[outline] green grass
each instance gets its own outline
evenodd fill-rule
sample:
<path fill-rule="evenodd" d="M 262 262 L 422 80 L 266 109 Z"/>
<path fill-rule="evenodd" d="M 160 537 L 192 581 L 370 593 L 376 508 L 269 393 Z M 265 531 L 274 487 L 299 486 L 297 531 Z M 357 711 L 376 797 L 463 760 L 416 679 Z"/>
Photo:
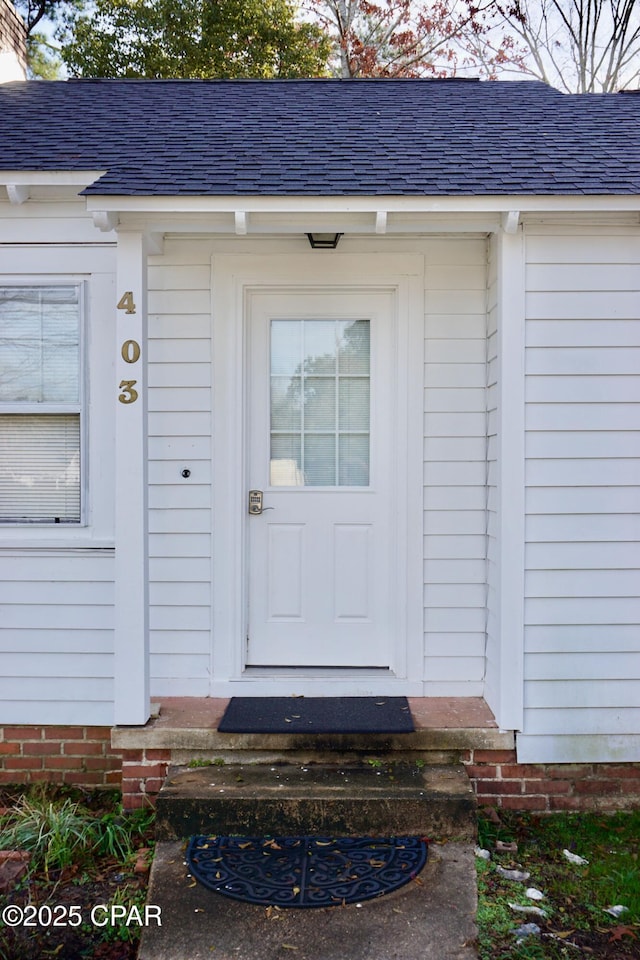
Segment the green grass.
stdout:
<path fill-rule="evenodd" d="M 70 798 L 54 797 L 44 788 L 36 788 L 24 794 L 5 816 L 0 818 L 0 849 L 21 849 L 31 853 L 30 871 L 43 871 L 46 875 L 55 870 L 62 870 L 73 865 L 87 865 L 96 857 L 108 856 L 124 861 L 133 856 L 141 837 L 149 825 L 150 814 L 144 810 L 130 816 L 124 816 L 120 808 L 97 815 L 77 800 Z"/>
<path fill-rule="evenodd" d="M 640 957 L 640 815 L 639 811 L 611 815 L 593 814 L 540 816 L 502 813 L 498 825 L 487 818 L 480 819 L 479 845 L 493 852 L 491 861 L 478 860 L 479 909 L 478 916 L 480 960 L 557 960 L 584 955 L 617 958 Z M 518 945 L 513 930 L 525 922 L 536 922 L 542 930 L 539 936 L 526 938 Z M 541 906 L 547 913 L 546 919 L 514 913 L 508 903 Z M 518 868 L 531 874 L 525 883 L 503 879 L 496 871 L 498 864 L 508 869 Z M 514 853 L 497 853 L 494 848 L 497 840 L 517 842 L 519 849 Z M 571 864 L 563 855 L 564 848 L 589 860 L 585 866 Z M 545 894 L 545 900 L 535 903 L 524 895 L 527 887 L 536 887 Z M 605 909 L 618 903 L 629 908 L 618 920 L 607 914 Z"/>

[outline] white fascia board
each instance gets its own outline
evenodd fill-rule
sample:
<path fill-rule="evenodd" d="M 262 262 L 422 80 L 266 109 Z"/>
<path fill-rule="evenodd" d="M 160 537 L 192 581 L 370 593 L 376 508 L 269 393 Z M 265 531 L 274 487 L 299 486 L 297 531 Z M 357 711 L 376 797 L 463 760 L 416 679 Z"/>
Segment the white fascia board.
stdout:
<path fill-rule="evenodd" d="M 23 171 L 0 170 L 0 185 L 8 185 L 40 187 L 59 186 L 77 186 L 84 187 L 88 186 L 104 175 L 106 171 L 102 170 L 74 171 Z"/>
<path fill-rule="evenodd" d="M 375 215 L 382 207 L 389 214 L 453 214 L 502 213 L 518 209 L 521 213 L 536 212 L 603 212 L 640 211 L 640 195 L 552 195 L 537 196 L 513 195 L 495 196 L 368 196 L 364 197 L 270 196 L 242 196 L 242 208 L 245 213 L 326 213 L 343 214 L 368 213 Z M 236 196 L 105 196 L 92 195 L 86 198 L 88 211 L 102 210 L 144 214 L 161 213 L 169 214 L 228 213 L 235 215 L 240 199 Z"/>

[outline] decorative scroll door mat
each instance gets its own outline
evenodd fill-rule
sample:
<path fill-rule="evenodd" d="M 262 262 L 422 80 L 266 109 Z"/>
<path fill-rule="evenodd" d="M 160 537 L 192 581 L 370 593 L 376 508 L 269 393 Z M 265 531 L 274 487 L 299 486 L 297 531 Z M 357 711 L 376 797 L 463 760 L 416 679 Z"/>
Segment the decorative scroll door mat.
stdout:
<path fill-rule="evenodd" d="M 380 897 L 415 880 L 427 861 L 427 842 L 418 837 L 372 838 L 329 838 L 304 836 L 264 838 L 195 836 L 190 841 L 187 851 L 187 862 L 192 876 L 208 888 L 233 899 L 266 906 L 302 908 L 340 906 Z"/>

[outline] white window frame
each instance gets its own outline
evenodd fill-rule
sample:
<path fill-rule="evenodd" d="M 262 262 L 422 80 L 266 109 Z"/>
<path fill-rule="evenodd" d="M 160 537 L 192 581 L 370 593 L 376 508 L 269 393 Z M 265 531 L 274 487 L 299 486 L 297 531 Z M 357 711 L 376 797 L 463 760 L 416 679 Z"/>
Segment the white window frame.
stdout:
<path fill-rule="evenodd" d="M 42 521 L 0 520 L 0 529 L 6 531 L 29 530 L 48 531 L 55 530 L 67 535 L 71 532 L 87 526 L 88 520 L 88 455 L 87 406 L 88 394 L 86 380 L 86 340 L 88 295 L 86 278 L 75 275 L 31 275 L 25 276 L 0 276 L 0 288 L 14 287 L 29 288 L 74 287 L 78 288 L 79 314 L 78 364 L 78 401 L 73 403 L 54 403 L 12 402 L 0 401 L 0 416 L 5 414 L 34 415 L 79 415 L 80 467 L 79 493 L 80 499 L 80 521 L 61 523 Z"/>

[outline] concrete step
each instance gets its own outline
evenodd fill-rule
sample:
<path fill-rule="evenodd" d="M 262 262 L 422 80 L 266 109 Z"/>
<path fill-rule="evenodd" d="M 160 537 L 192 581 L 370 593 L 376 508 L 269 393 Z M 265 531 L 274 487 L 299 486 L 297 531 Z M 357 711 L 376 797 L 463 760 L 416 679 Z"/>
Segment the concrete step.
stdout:
<path fill-rule="evenodd" d="M 426 836 L 432 839 L 472 839 L 476 830 L 476 803 L 464 766 L 457 764 L 425 765 L 401 761 L 341 766 L 318 764 L 303 766 L 285 763 L 272 766 L 261 764 L 230 764 L 199 767 L 172 767 L 157 800 L 156 832 L 159 840 L 175 840 L 198 834 L 262 836 L 281 835 L 391 836 L 404 834 Z"/>

